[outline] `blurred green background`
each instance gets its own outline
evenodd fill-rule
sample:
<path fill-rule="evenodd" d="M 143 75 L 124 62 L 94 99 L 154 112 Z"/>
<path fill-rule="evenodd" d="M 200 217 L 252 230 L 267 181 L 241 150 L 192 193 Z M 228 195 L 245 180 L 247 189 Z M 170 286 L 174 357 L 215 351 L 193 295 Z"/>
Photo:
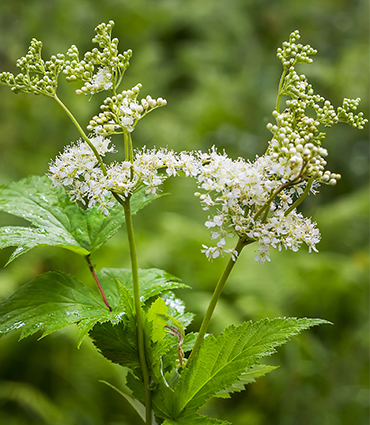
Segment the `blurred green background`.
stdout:
<path fill-rule="evenodd" d="M 362 97 L 362 109 L 369 118 L 369 13 L 367 0 L 134 0 L 32 0 L 1 0 L 0 5 L 0 70 L 15 71 L 15 60 L 24 55 L 32 37 L 43 40 L 45 58 L 76 44 L 82 52 L 90 50 L 94 26 L 115 19 L 114 36 L 119 38 L 121 50 L 133 49 L 134 55 L 123 84 L 125 89 L 142 82 L 142 95 L 163 96 L 169 105 L 149 115 L 135 130 L 134 141 L 141 146 L 167 146 L 173 150 L 223 148 L 234 158 L 241 156 L 251 159 L 264 152 L 270 133 L 265 129 L 274 107 L 281 66 L 275 56 L 276 48 L 296 29 L 300 30 L 303 42 L 319 49 L 313 65 L 300 67 L 318 92 L 338 106 L 343 97 Z M 272 252 L 272 262 L 262 266 L 253 262 L 253 246 L 243 252 L 218 307 L 210 330 L 218 333 L 228 324 L 277 316 L 321 317 L 335 324 L 314 329 L 294 339 L 267 361 L 282 366 L 229 400 L 211 400 L 203 412 L 240 425 L 366 425 L 369 417 L 368 366 L 369 255 L 368 130 L 359 131 L 342 124 L 328 130 L 329 169 L 341 173 L 343 178 L 335 188 L 323 187 L 319 194 L 305 201 L 304 212 L 317 221 L 323 237 L 318 254 L 308 254 L 304 248 L 299 252 Z M 118 386 L 124 386 L 125 370 L 102 359 L 87 339 L 78 351 L 76 329 L 68 328 L 39 341 L 34 336 L 18 343 L 18 334 L 14 333 L 0 339 L 0 423 L 6 425 L 133 425 L 141 422 L 126 401 L 97 380 L 106 380 Z M 162 268 L 183 279 L 194 290 L 178 292 L 197 315 L 193 328 L 197 329 L 217 278 L 226 260 L 209 263 L 200 253 L 201 243 L 208 243 L 209 235 L 203 224 L 207 217 L 194 197 L 193 182 L 179 178 L 168 182 L 164 190 L 171 193 L 152 204 L 135 218 L 140 266 Z M 50 161 L 63 147 L 78 138 L 76 130 L 56 104 L 45 98 L 12 94 L 6 87 L 0 87 L 0 185 L 33 174 L 44 174 Z M 58 269 L 74 274 L 88 285 L 93 285 L 83 260 L 59 249 L 38 248 L 0 271 L 0 300 L 7 298 L 21 285 L 45 270 Z M 60 96 L 85 126 L 98 109 L 103 97 L 76 97 L 73 86 L 61 81 Z M 122 230 L 92 259 L 98 267 L 127 267 L 129 263 L 124 234 Z M 15 218 L 2 214 L 0 225 L 20 223 Z M 3 250 L 0 254 L 1 267 L 5 264 L 11 250 Z"/>

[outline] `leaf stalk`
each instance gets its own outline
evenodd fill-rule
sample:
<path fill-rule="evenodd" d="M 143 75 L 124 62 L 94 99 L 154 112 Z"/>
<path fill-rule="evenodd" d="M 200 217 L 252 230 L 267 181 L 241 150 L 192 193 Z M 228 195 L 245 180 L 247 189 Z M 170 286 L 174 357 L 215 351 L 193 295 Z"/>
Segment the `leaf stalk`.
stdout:
<path fill-rule="evenodd" d="M 102 298 L 104 303 L 108 307 L 109 311 L 112 311 L 102 287 L 98 278 L 96 274 L 93 266 L 90 259 L 90 255 L 88 255 L 84 258 L 86 258 L 89 268 L 92 274 L 97 285 Z"/>

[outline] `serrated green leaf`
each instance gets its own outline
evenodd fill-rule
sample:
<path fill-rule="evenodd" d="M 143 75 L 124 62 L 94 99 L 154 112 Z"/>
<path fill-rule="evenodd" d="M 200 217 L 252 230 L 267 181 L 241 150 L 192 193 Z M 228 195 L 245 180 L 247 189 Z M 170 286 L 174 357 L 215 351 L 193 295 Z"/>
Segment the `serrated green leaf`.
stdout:
<path fill-rule="evenodd" d="M 96 324 L 89 333 L 90 337 L 100 353 L 106 358 L 113 362 L 122 366 L 130 368 L 133 372 L 139 376 L 141 376 L 141 371 L 137 345 L 137 334 L 135 316 L 126 315 L 121 322 L 115 325 L 109 322 L 101 323 Z"/>
<path fill-rule="evenodd" d="M 87 210 L 70 201 L 64 189 L 51 187 L 51 180 L 47 177 L 32 176 L 0 188 L 0 210 L 25 219 L 31 223 L 34 227 L 7 226 L 0 229 L 0 249 L 11 246 L 19 247 L 12 254 L 8 263 L 33 248 L 39 246 L 55 246 L 67 249 L 81 255 L 88 255 L 98 249 L 111 237 L 116 233 L 125 221 L 122 207 L 118 204 L 108 211 L 111 213 L 107 216 L 95 208 Z M 149 195 L 142 189 L 133 195 L 131 199 L 131 209 L 134 214 L 153 200 L 158 196 Z"/>
<path fill-rule="evenodd" d="M 144 404 L 145 396 L 144 383 L 136 377 L 130 370 L 127 374 L 126 379 L 126 384 L 127 386 L 132 392 L 133 397 L 143 402 Z"/>
<path fill-rule="evenodd" d="M 188 288 L 188 286 L 180 282 L 179 279 L 164 271 L 159 269 L 152 268 L 150 269 L 139 269 L 139 279 L 141 303 L 144 304 L 148 299 L 158 295 L 165 291 L 178 288 Z M 133 288 L 131 270 L 127 269 L 109 268 L 102 268 L 97 274 L 101 281 L 118 281 L 128 289 L 133 295 Z"/>
<path fill-rule="evenodd" d="M 128 288 L 121 284 L 121 299 L 126 306 L 125 313 L 120 319 L 118 323 L 107 322 L 103 323 L 96 323 L 94 327 L 89 331 L 89 335 L 99 352 L 105 357 L 111 361 L 122 366 L 129 368 L 140 376 L 141 370 L 137 344 L 137 331 L 133 297 Z M 106 285 L 108 281 L 103 278 L 102 281 Z"/>
<path fill-rule="evenodd" d="M 106 307 L 99 294 L 84 285 L 73 277 L 61 272 L 48 272 L 37 277 L 17 290 L 13 295 L 0 304 L 0 335 L 16 329 L 22 329 L 20 339 L 24 338 L 35 333 L 40 330 L 44 331 L 43 336 L 69 325 L 84 320 L 92 321 L 107 320 L 114 320 L 117 315 L 121 313 L 120 307 L 111 312 Z"/>
<path fill-rule="evenodd" d="M 204 341 L 193 358 L 192 363 L 184 370 L 172 396 L 167 387 L 162 385 L 153 398 L 153 405 L 167 413 L 163 418 L 186 419 L 191 416 L 212 396 L 218 392 L 224 390 L 240 380 L 240 376 L 256 363 L 258 359 L 274 353 L 276 347 L 286 342 L 293 336 L 310 327 L 329 322 L 319 319 L 276 318 L 271 320 L 267 319 L 255 323 L 247 322 L 237 327 L 230 325 L 217 339 L 210 334 Z"/>
<path fill-rule="evenodd" d="M 78 322 L 79 334 L 78 348 L 80 346 L 84 338 L 97 323 L 102 323 L 108 321 L 114 325 L 116 325 L 123 320 L 126 316 L 130 317 L 134 316 L 132 296 L 129 290 L 122 285 L 118 281 L 102 280 L 100 282 L 112 311 L 111 313 L 105 317 L 96 317 L 84 319 Z"/>
<path fill-rule="evenodd" d="M 237 392 L 240 392 L 244 390 L 246 385 L 255 382 L 256 378 L 263 376 L 268 373 L 278 368 L 277 366 L 261 365 L 254 365 L 251 369 L 244 373 L 239 377 L 239 381 L 233 384 L 228 388 L 215 394 L 214 397 L 225 398 L 230 398 L 230 394 Z"/>

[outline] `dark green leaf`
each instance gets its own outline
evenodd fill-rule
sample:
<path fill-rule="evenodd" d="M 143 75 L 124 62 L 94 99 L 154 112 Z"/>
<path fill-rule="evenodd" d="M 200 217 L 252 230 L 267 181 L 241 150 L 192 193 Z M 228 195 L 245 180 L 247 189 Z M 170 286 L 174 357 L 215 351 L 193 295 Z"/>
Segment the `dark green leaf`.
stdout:
<path fill-rule="evenodd" d="M 35 333 L 40 330 L 44 331 L 43 336 L 47 335 L 68 325 L 82 321 L 91 321 L 118 320 L 122 311 L 122 306 L 118 305 L 114 311 L 110 312 L 102 300 L 99 293 L 92 290 L 71 276 L 60 272 L 48 272 L 39 276 L 19 289 L 10 297 L 0 304 L 0 335 L 22 328 L 21 339 Z"/>
<path fill-rule="evenodd" d="M 108 217 L 95 208 L 87 210 L 70 201 L 64 189 L 51 187 L 51 180 L 47 177 L 32 176 L 0 188 L 0 210 L 27 220 L 35 227 L 8 226 L 0 229 L 0 248 L 12 246 L 18 247 L 11 256 L 8 263 L 36 246 L 56 246 L 68 249 L 80 255 L 87 255 L 95 251 L 117 232 L 124 222 L 124 213 L 122 207 L 118 204 L 110 210 Z M 157 197 L 146 194 L 143 188 L 133 195 L 131 199 L 132 214 L 134 214 Z"/>
<path fill-rule="evenodd" d="M 137 346 L 136 319 L 134 310 L 133 299 L 127 288 L 123 287 L 127 293 L 127 297 L 131 298 L 125 301 L 126 305 L 131 307 L 126 307 L 125 314 L 121 319 L 120 323 L 116 324 L 109 322 L 96 324 L 90 331 L 89 334 L 94 344 L 102 355 L 113 362 L 129 368 L 140 378 L 140 365 Z M 153 378 L 158 380 L 162 379 L 162 373 L 161 368 L 162 363 L 161 359 L 171 348 L 179 346 L 177 336 L 169 335 L 165 327 L 170 318 L 166 313 L 168 308 L 163 300 L 158 297 L 150 306 L 148 312 L 142 311 L 145 337 L 146 354 L 149 368 L 152 372 Z M 178 360 L 178 356 L 177 349 L 173 349 L 171 359 L 166 361 L 166 364 L 177 364 Z"/>
<path fill-rule="evenodd" d="M 140 376 L 140 364 L 138 355 L 136 325 L 135 317 L 130 315 L 125 315 L 120 323 L 114 325 L 110 322 L 100 323 L 96 324 L 89 333 L 89 335 L 93 341 L 94 344 L 102 355 L 113 362 L 129 368 Z"/>

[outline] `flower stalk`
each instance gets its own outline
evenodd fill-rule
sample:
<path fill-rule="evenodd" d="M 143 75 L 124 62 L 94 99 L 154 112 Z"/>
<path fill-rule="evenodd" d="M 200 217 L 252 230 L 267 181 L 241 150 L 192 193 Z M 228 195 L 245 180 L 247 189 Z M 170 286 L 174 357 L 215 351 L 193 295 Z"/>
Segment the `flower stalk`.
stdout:
<path fill-rule="evenodd" d="M 59 98 L 56 94 L 53 97 L 56 101 L 59 104 L 69 117 L 77 129 L 84 140 L 92 150 L 98 162 L 103 173 L 103 175 L 106 175 L 107 173 L 105 165 L 102 159 L 94 145 L 91 142 L 74 116 L 71 112 L 66 106 Z"/>
<path fill-rule="evenodd" d="M 144 333 L 142 313 L 140 298 L 139 280 L 138 271 L 138 266 L 136 248 L 130 202 L 130 198 L 122 199 L 119 195 L 112 193 L 116 199 L 124 208 L 126 227 L 129 246 L 134 296 L 134 304 L 136 316 L 137 330 L 138 350 L 139 360 L 143 377 L 145 396 L 146 420 L 146 425 L 151 425 L 152 421 L 151 392 L 149 387 L 150 383 L 150 379 L 145 352 Z"/>
<path fill-rule="evenodd" d="M 196 341 L 186 364 L 188 368 L 194 356 L 202 342 L 205 336 L 211 319 L 216 307 L 218 301 L 228 278 L 244 246 L 245 246 L 252 242 L 243 238 L 239 238 L 238 242 L 235 248 L 235 258 L 234 254 L 229 260 L 224 270 L 217 283 L 210 301 L 201 325 Z"/>

